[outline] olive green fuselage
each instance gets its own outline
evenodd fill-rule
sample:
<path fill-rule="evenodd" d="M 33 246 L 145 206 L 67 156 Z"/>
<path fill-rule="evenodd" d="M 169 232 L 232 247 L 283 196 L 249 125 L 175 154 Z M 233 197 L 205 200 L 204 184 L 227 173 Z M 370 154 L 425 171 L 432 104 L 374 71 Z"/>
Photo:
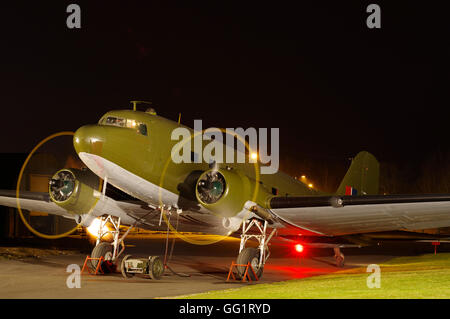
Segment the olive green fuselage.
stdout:
<path fill-rule="evenodd" d="M 83 152 L 100 156 L 147 181 L 175 194 L 195 201 L 195 183 L 202 172 L 210 169 L 209 163 L 174 163 L 171 158 L 171 153 L 174 147 L 180 140 L 172 140 L 171 136 L 174 129 L 181 127 L 187 128 L 192 135 L 195 131 L 176 122 L 156 115 L 138 111 L 128 110 L 119 110 L 106 113 L 96 125 L 87 125 L 80 128 L 74 135 L 74 147 L 78 153 Z M 281 171 L 274 174 L 259 174 L 259 168 L 247 160 L 246 163 L 231 163 L 219 164 L 219 169 L 227 166 L 239 175 L 244 177 L 247 182 L 240 185 L 235 184 L 234 187 L 242 187 L 242 194 L 251 195 L 246 200 L 253 200 L 262 207 L 267 207 L 268 200 L 275 195 L 281 196 L 290 195 L 316 195 L 320 193 Z M 130 127 L 120 127 L 105 124 L 108 118 L 120 118 L 134 121 Z M 136 123 L 145 124 L 146 130 L 139 130 Z M 203 141 L 203 147 L 211 141 Z M 234 190 L 237 194 L 241 190 Z M 254 191 L 257 185 L 257 193 Z"/>

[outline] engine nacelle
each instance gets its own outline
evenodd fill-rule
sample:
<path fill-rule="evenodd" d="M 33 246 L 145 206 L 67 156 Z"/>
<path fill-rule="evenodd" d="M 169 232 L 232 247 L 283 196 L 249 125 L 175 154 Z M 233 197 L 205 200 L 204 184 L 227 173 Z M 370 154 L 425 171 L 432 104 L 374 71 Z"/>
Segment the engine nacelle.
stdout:
<path fill-rule="evenodd" d="M 243 209 L 245 202 L 251 198 L 253 189 L 247 176 L 239 174 L 238 172 L 232 170 L 220 169 L 219 170 L 211 169 L 212 170 L 205 171 L 199 178 L 196 185 L 196 195 L 197 199 L 204 207 L 222 217 L 232 217 L 239 213 Z"/>
<path fill-rule="evenodd" d="M 96 206 L 101 194 L 99 187 L 101 186 L 99 178 L 96 175 L 89 171 L 74 169 L 62 169 L 54 174 L 49 183 L 49 192 L 50 198 L 54 203 L 75 215 L 81 216 L 90 212 Z"/>

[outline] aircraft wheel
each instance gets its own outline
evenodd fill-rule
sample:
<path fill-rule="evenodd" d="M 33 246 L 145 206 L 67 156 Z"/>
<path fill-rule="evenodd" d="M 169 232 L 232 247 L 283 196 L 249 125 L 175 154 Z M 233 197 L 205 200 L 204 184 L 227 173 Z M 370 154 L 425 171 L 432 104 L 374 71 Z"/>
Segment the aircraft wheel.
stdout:
<path fill-rule="evenodd" d="M 152 279 L 159 280 L 162 276 L 164 272 L 164 267 L 163 263 L 159 257 L 157 256 L 152 256 L 149 260 L 149 266 L 148 273 L 150 278 Z"/>
<path fill-rule="evenodd" d="M 336 256 L 336 266 L 339 267 L 344 267 L 345 263 L 345 259 L 343 255 L 341 254 L 340 256 Z"/>
<path fill-rule="evenodd" d="M 237 264 L 241 264 L 246 265 L 249 261 L 259 280 L 262 276 L 263 270 L 263 266 L 259 267 L 258 268 L 260 253 L 259 249 L 251 247 L 247 247 L 242 250 L 237 259 Z M 242 266 L 237 266 L 237 274 L 239 278 L 243 278 L 245 273 L 246 267 Z M 252 271 L 249 268 L 248 273 L 252 280 L 256 280 L 255 276 L 254 276 Z"/>
<path fill-rule="evenodd" d="M 110 243 L 106 242 L 102 242 L 93 248 L 91 255 L 91 258 L 99 258 L 103 256 L 105 260 L 100 266 L 102 270 L 105 274 L 113 272 L 113 267 L 114 265 L 111 260 L 112 258 L 112 246 Z M 96 269 L 99 261 L 97 260 L 89 260 L 91 261 L 87 264 L 92 272 L 95 272 Z"/>
<path fill-rule="evenodd" d="M 122 259 L 121 266 L 121 272 L 124 278 L 131 278 L 136 274 L 130 273 L 128 273 L 126 272 L 125 263 L 128 258 L 132 256 L 131 255 L 127 255 Z"/>

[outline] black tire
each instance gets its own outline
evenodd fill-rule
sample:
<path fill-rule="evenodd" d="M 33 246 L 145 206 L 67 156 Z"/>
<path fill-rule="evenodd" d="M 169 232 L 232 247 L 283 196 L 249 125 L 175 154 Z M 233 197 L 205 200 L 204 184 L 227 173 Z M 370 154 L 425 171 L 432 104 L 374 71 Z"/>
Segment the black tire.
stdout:
<path fill-rule="evenodd" d="M 111 257 L 112 257 L 112 246 L 110 243 L 106 242 L 102 242 L 93 248 L 91 255 L 91 258 L 99 258 L 103 256 L 104 259 L 109 262 Z M 95 272 L 99 261 L 97 260 L 89 260 L 88 265 L 89 269 L 93 272 Z M 103 265 L 100 266 L 103 272 L 106 273 L 110 272 L 108 267 L 103 267 Z"/>
<path fill-rule="evenodd" d="M 164 272 L 164 267 L 163 263 L 159 257 L 157 256 L 153 256 L 149 258 L 149 263 L 148 268 L 149 266 L 148 273 L 150 278 L 155 280 L 159 280 L 162 276 Z"/>
<path fill-rule="evenodd" d="M 260 250 L 252 247 L 247 247 L 242 250 L 237 259 L 237 264 L 247 265 L 249 261 L 258 278 L 259 280 L 262 276 L 263 272 L 263 265 L 260 267 L 258 267 L 260 254 Z M 246 267 L 242 266 L 237 266 L 237 275 L 241 280 L 246 272 Z M 257 280 L 250 268 L 247 272 L 252 280 Z"/>
<path fill-rule="evenodd" d="M 124 278 L 129 279 L 127 278 L 131 278 L 136 274 L 131 273 L 127 273 L 125 267 L 125 263 L 127 259 L 131 257 L 131 255 L 127 255 L 122 259 L 121 266 L 121 272 Z"/>

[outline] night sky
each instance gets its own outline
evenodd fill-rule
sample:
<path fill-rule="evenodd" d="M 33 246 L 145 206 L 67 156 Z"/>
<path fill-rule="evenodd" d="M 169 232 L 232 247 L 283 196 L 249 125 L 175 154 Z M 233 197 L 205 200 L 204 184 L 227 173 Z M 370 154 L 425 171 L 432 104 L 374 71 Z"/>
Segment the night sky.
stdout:
<path fill-rule="evenodd" d="M 193 127 L 193 119 L 202 119 L 205 127 L 280 127 L 280 157 L 331 159 L 346 159 L 361 150 L 370 151 L 382 161 L 418 161 L 435 150 L 450 150 L 448 127 L 450 22 L 446 8 L 412 1 L 368 2 L 364 1 L 296 2 L 289 3 L 249 1 L 174 1 L 125 2 L 119 3 L 94 1 L 25 1 L 1 5 L 1 92 L 2 124 L 0 128 L 0 153 L 27 152 L 43 138 L 58 131 L 74 130 L 83 125 L 96 122 L 107 110 L 131 107 L 128 101 L 135 99 L 154 101 L 158 114 L 176 120 L 181 111 L 183 124 Z M 81 29 L 68 29 L 66 25 L 66 6 L 73 2 L 81 5 Z M 366 25 L 366 6 L 374 2 L 381 6 L 381 29 L 368 29 Z"/>

